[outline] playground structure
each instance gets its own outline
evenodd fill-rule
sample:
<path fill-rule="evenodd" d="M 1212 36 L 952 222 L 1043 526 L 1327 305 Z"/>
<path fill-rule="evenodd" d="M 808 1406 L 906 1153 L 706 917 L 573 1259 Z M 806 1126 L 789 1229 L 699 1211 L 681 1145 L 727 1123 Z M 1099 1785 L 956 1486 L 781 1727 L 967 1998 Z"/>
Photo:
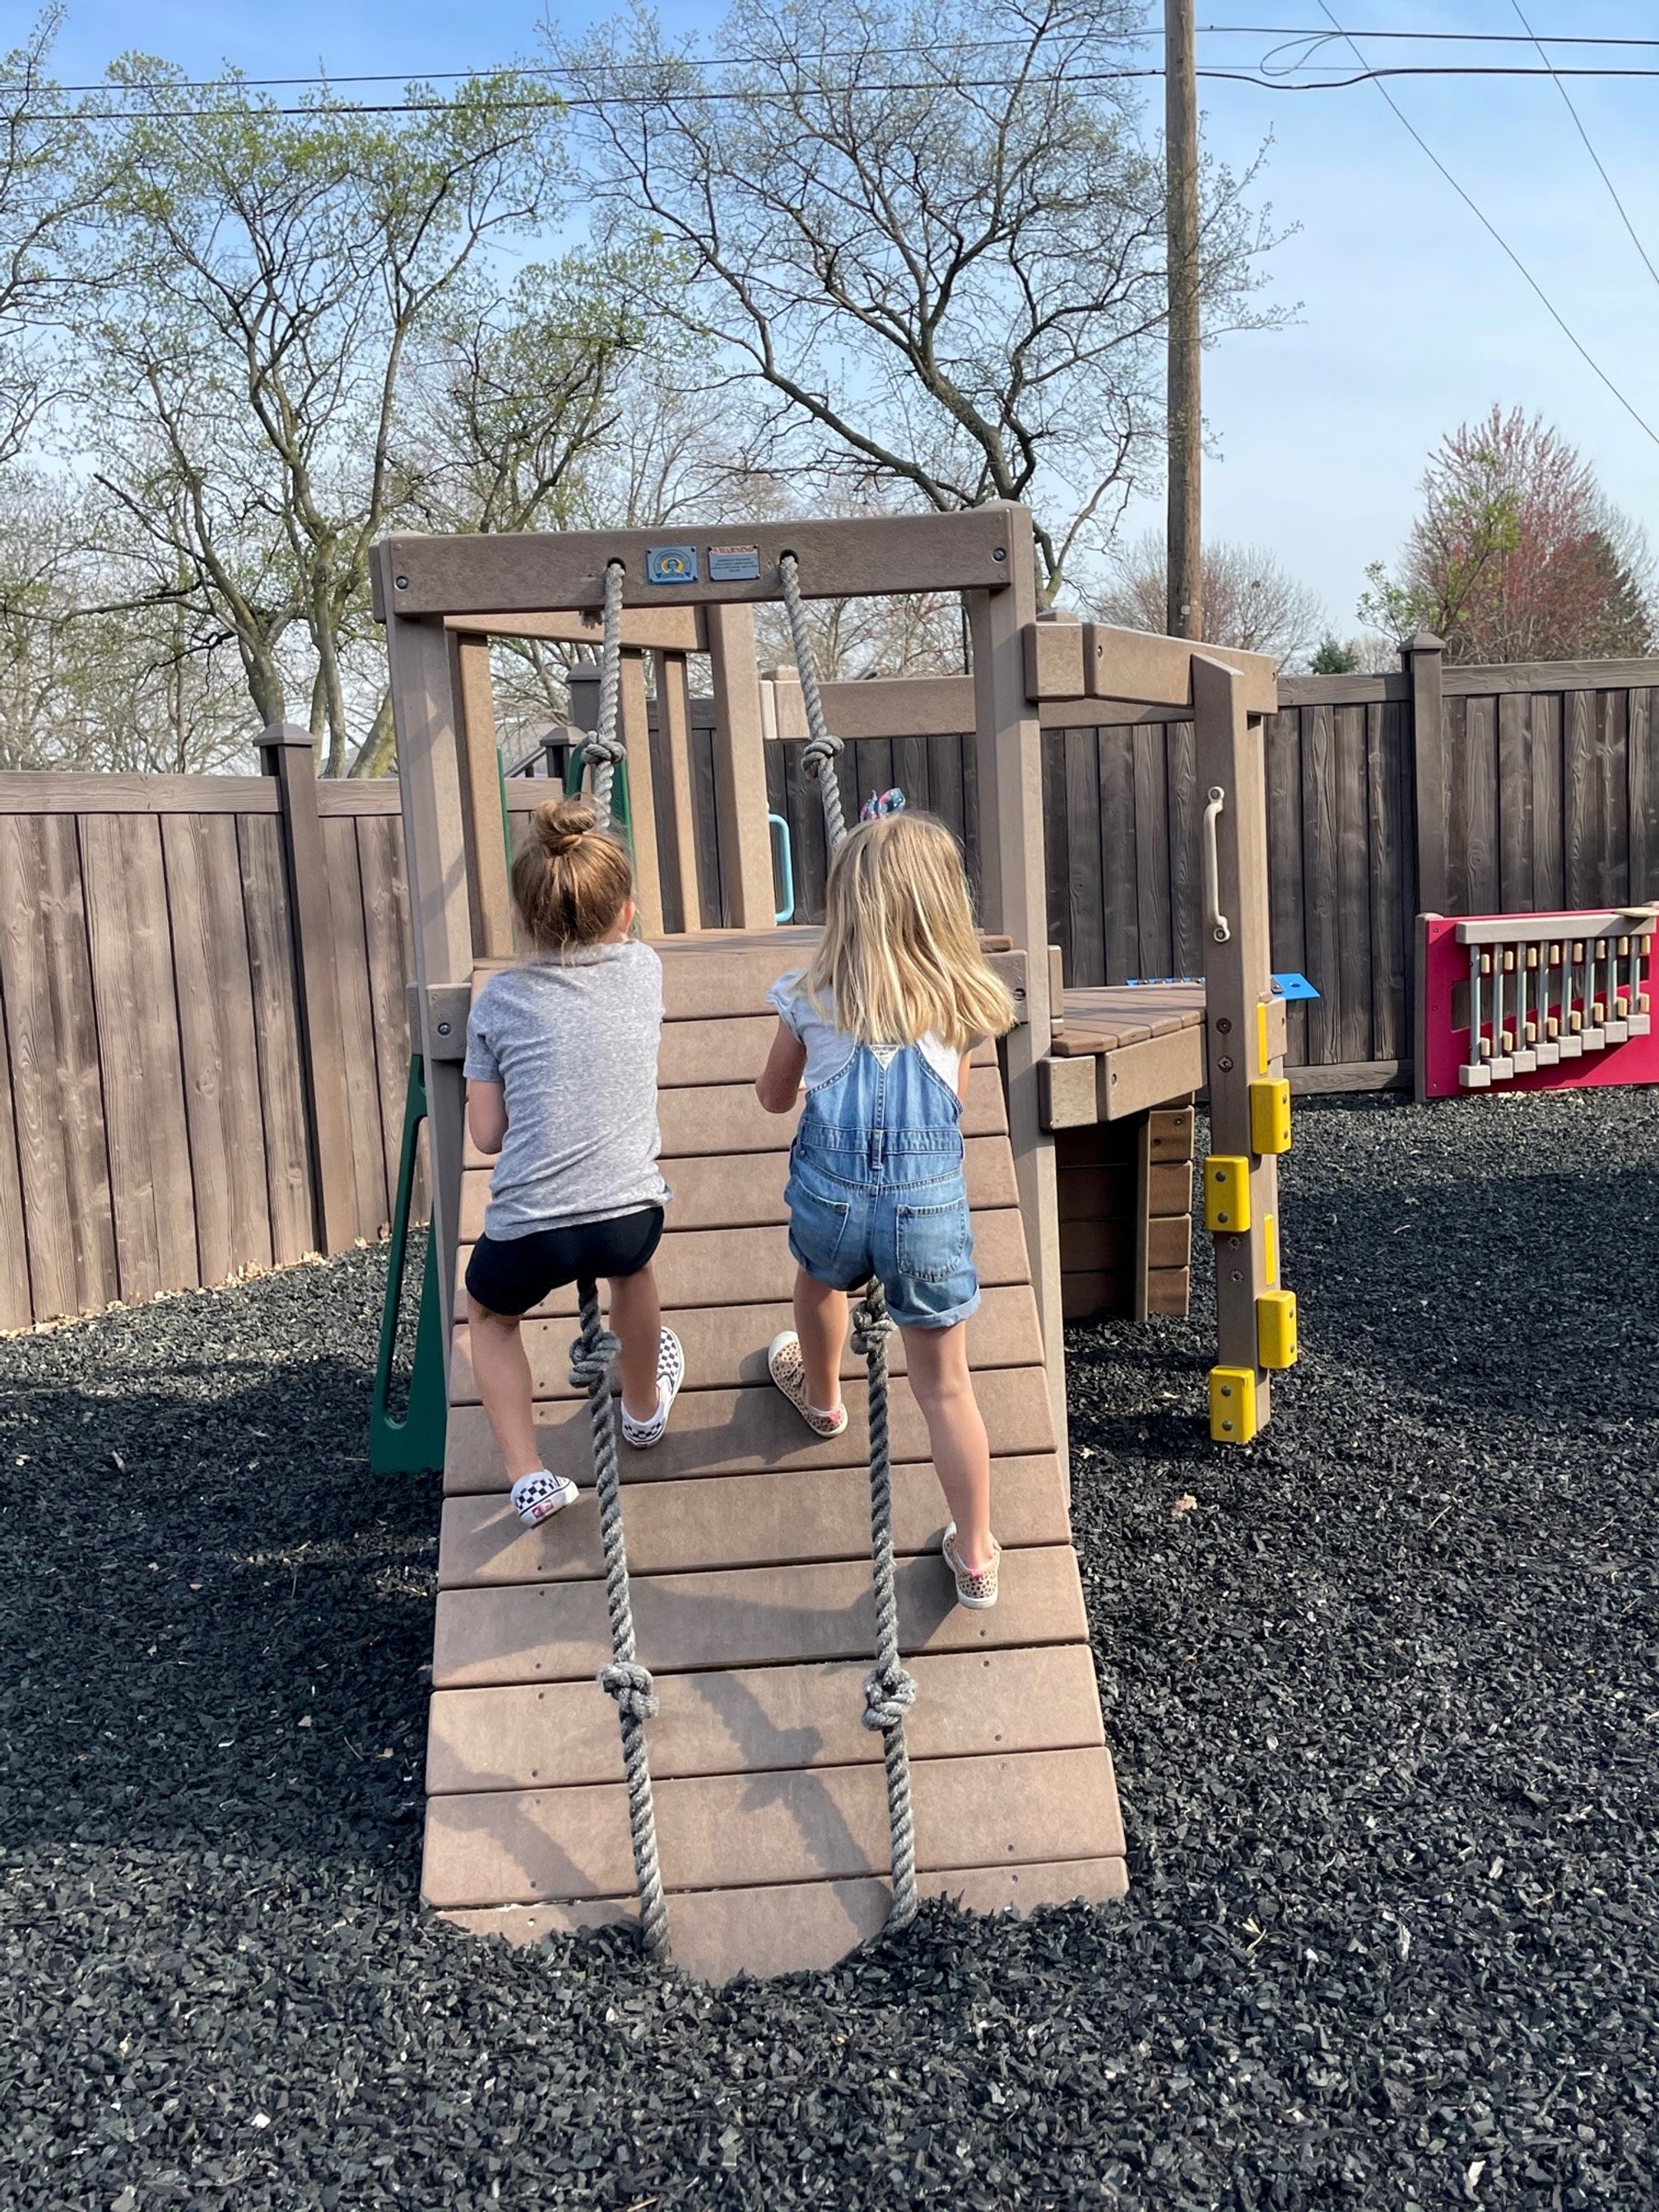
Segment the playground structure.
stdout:
<path fill-rule="evenodd" d="M 1659 1042 L 1651 1027 L 1653 946 L 1659 908 L 1632 905 L 1622 908 L 1523 915 L 1419 917 L 1416 1095 L 1419 1100 L 1477 1091 L 1585 1087 L 1659 1081 Z"/>
<path fill-rule="evenodd" d="M 995 1457 L 1006 1560 L 1002 1604 L 988 1616 L 956 1609 L 935 1548 L 939 1514 L 916 1409 L 900 1394 L 891 1433 L 900 1641 L 921 1691 L 909 1723 L 920 1886 L 984 1908 L 1121 1893 L 1123 1842 L 1067 1528 L 1063 1320 L 1106 1166 L 1132 1121 L 1146 1229 L 1158 1170 L 1190 1173 L 1190 1096 L 1208 1073 L 1214 1148 L 1204 1168 L 1205 1223 L 1217 1242 L 1218 1358 L 1211 1382 L 1212 1433 L 1245 1442 L 1269 1416 L 1269 1376 L 1294 1358 L 1294 1302 L 1279 1282 L 1275 1158 L 1289 1141 L 1283 1010 L 1269 988 L 1261 720 L 1275 704 L 1266 659 L 1036 617 L 1029 515 L 999 506 L 957 515 L 756 527 L 740 545 L 719 532 L 392 538 L 379 550 L 376 603 L 387 628 L 431 1145 L 432 1209 L 451 1369 L 424 1884 L 428 1899 L 470 1927 L 522 1937 L 631 1916 L 635 1874 L 616 1725 L 593 1675 L 610 1656 L 598 1524 L 589 1498 L 533 1533 L 518 1527 L 471 1384 L 453 1289 L 482 1212 L 488 1164 L 465 1150 L 459 1060 L 475 977 L 514 952 L 487 658 L 492 635 L 598 640 L 608 576 L 622 572 L 612 628 L 641 917 L 665 957 L 662 1132 L 674 1202 L 659 1263 L 668 1317 L 685 1341 L 690 1376 L 667 1443 L 630 1471 L 626 1510 L 639 1652 L 659 1706 L 649 1738 L 661 1863 L 677 1956 L 709 1977 L 827 1962 L 881 1923 L 889 1844 L 875 1741 L 860 1726 L 851 1660 L 872 1643 L 862 1393 L 843 1440 L 810 1440 L 764 1379 L 762 1353 L 789 1295 L 781 1198 L 788 1128 L 760 1113 L 750 1090 L 771 1024 L 757 1010 L 775 975 L 801 960 L 811 933 L 776 928 L 752 603 L 779 597 L 787 556 L 808 598 L 960 590 L 971 629 L 982 921 L 1015 986 L 1023 1018 L 975 1071 L 963 1127 L 984 1304 L 969 1345 Z M 1047 941 L 1038 708 L 1067 698 L 1190 707 L 1203 782 L 1207 1002 L 1160 1015 L 1146 993 L 1058 994 Z M 686 656 L 707 651 L 713 675 L 725 930 L 661 932 L 698 909 L 683 713 Z M 556 1296 L 526 1328 L 548 1464 L 590 1482 L 581 1401 L 563 1375 L 574 1295 Z M 643 673 L 627 654 L 654 651 L 671 773 L 653 790 Z M 1148 1249 L 1136 1307 L 1152 1304 Z"/>

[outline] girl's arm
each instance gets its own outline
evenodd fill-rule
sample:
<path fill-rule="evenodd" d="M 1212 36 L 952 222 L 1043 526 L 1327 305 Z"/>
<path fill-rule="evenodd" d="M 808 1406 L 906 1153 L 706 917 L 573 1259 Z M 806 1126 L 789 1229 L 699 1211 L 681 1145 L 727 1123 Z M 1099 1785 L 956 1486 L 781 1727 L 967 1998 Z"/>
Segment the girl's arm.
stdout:
<path fill-rule="evenodd" d="M 787 1113 L 794 1105 L 806 1060 L 806 1046 L 781 1018 L 765 1066 L 756 1083 L 757 1096 L 764 1110 L 775 1114 Z"/>
<path fill-rule="evenodd" d="M 483 1153 L 493 1155 L 500 1152 L 508 1127 L 503 1083 L 475 1079 L 468 1079 L 466 1109 L 469 1134 L 474 1145 Z"/>

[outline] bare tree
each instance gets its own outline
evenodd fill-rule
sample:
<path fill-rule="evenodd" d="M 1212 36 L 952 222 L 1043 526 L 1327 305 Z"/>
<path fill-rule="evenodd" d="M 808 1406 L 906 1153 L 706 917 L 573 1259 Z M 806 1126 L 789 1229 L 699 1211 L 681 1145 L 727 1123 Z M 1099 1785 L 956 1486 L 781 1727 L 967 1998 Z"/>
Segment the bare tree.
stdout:
<path fill-rule="evenodd" d="M 1007 498 L 1035 507 L 1045 600 L 1086 547 L 1106 540 L 1129 493 L 1158 460 L 1165 295 L 1163 180 L 1124 76 L 1139 12 L 1123 1 L 850 0 L 832 20 L 803 0 L 739 0 L 717 33 L 726 64 L 700 69 L 643 16 L 562 54 L 586 94 L 596 193 L 614 237 L 659 240 L 677 258 L 651 303 L 680 333 L 692 381 L 732 363 L 785 472 L 792 464 L 858 496 L 894 490 L 942 511 Z M 1273 319 L 1249 304 L 1267 230 L 1243 205 L 1243 182 L 1215 166 L 1206 170 L 1203 259 L 1210 331 Z"/>
<path fill-rule="evenodd" d="M 303 631 L 312 659 L 310 726 L 326 738 L 327 772 L 343 773 L 349 757 L 351 648 L 368 641 L 368 572 L 370 550 L 412 489 L 397 430 L 414 347 L 431 331 L 464 274 L 489 243 L 537 223 L 552 205 L 552 103 L 530 82 L 507 74 L 466 82 L 445 96 L 423 88 L 417 110 L 394 123 L 351 112 L 323 95 L 295 114 L 232 86 L 203 106 L 167 65 L 131 59 L 118 79 L 148 85 L 145 109 L 125 121 L 101 173 L 102 246 L 90 270 L 81 330 L 105 362 L 102 480 L 158 546 L 185 566 L 202 601 L 235 637 L 257 714 L 280 720 L 288 686 L 281 646 L 290 631 Z"/>
<path fill-rule="evenodd" d="M 1326 623 L 1326 610 L 1317 592 L 1292 577 L 1275 556 L 1262 547 L 1218 541 L 1205 546 L 1202 559 L 1202 599 L 1206 641 L 1216 645 L 1272 653 L 1283 664 L 1309 652 Z M 1127 628 L 1163 632 L 1167 618 L 1165 547 L 1161 532 L 1150 532 L 1117 554 L 1107 589 L 1093 597 L 1093 610 L 1102 620 Z"/>
<path fill-rule="evenodd" d="M 40 411 L 55 393 L 53 326 L 60 313 L 66 276 L 61 250 L 66 232 L 83 211 L 89 194 L 76 179 L 82 129 L 74 101 L 66 100 L 46 73 L 47 58 L 64 13 L 55 5 L 44 11 L 24 43 L 0 58 L 0 465 L 16 458 Z"/>

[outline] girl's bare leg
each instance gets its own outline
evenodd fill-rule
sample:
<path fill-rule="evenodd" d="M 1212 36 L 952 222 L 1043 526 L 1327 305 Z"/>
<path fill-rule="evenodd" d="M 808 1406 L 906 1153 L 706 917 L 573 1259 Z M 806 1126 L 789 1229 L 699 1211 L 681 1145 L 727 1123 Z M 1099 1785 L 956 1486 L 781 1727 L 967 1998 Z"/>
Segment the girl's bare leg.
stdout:
<path fill-rule="evenodd" d="M 803 1355 L 809 1403 L 818 1412 L 833 1414 L 842 1404 L 840 1368 L 848 1328 L 848 1302 L 847 1293 L 828 1287 L 799 1267 L 793 1295 L 793 1315 Z"/>
<path fill-rule="evenodd" d="M 648 1264 L 632 1276 L 610 1279 L 609 1322 L 620 1343 L 619 1365 L 624 1407 L 635 1420 L 648 1421 L 656 1415 L 659 1401 L 657 1371 L 661 1329 L 659 1294 L 653 1265 Z"/>
<path fill-rule="evenodd" d="M 957 1529 L 956 1549 L 963 1565 L 971 1572 L 988 1568 L 993 1559 L 990 1515 L 990 1458 L 986 1428 L 975 1398 L 967 1358 L 966 1322 L 943 1328 L 908 1328 L 903 1333 L 910 1384 L 927 1422 L 934 1465 Z"/>
<path fill-rule="evenodd" d="M 479 1393 L 504 1463 L 509 1483 L 543 1467 L 543 1462 L 535 1437 L 531 1370 L 522 1340 L 519 1318 L 495 1315 L 468 1297 L 471 1362 Z"/>

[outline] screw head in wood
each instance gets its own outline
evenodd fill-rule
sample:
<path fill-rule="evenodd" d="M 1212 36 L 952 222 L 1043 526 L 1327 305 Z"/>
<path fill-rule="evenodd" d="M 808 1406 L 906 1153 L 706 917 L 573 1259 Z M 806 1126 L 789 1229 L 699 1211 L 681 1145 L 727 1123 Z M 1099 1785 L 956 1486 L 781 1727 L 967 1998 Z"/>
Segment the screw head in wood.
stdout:
<path fill-rule="evenodd" d="M 1006 556 L 1005 549 L 996 547 L 993 551 L 993 558 L 994 562 L 1002 562 L 1006 561 Z"/>
<path fill-rule="evenodd" d="M 395 587 L 399 590 L 406 590 L 409 586 L 409 580 L 407 576 L 400 575 L 395 579 Z"/>

